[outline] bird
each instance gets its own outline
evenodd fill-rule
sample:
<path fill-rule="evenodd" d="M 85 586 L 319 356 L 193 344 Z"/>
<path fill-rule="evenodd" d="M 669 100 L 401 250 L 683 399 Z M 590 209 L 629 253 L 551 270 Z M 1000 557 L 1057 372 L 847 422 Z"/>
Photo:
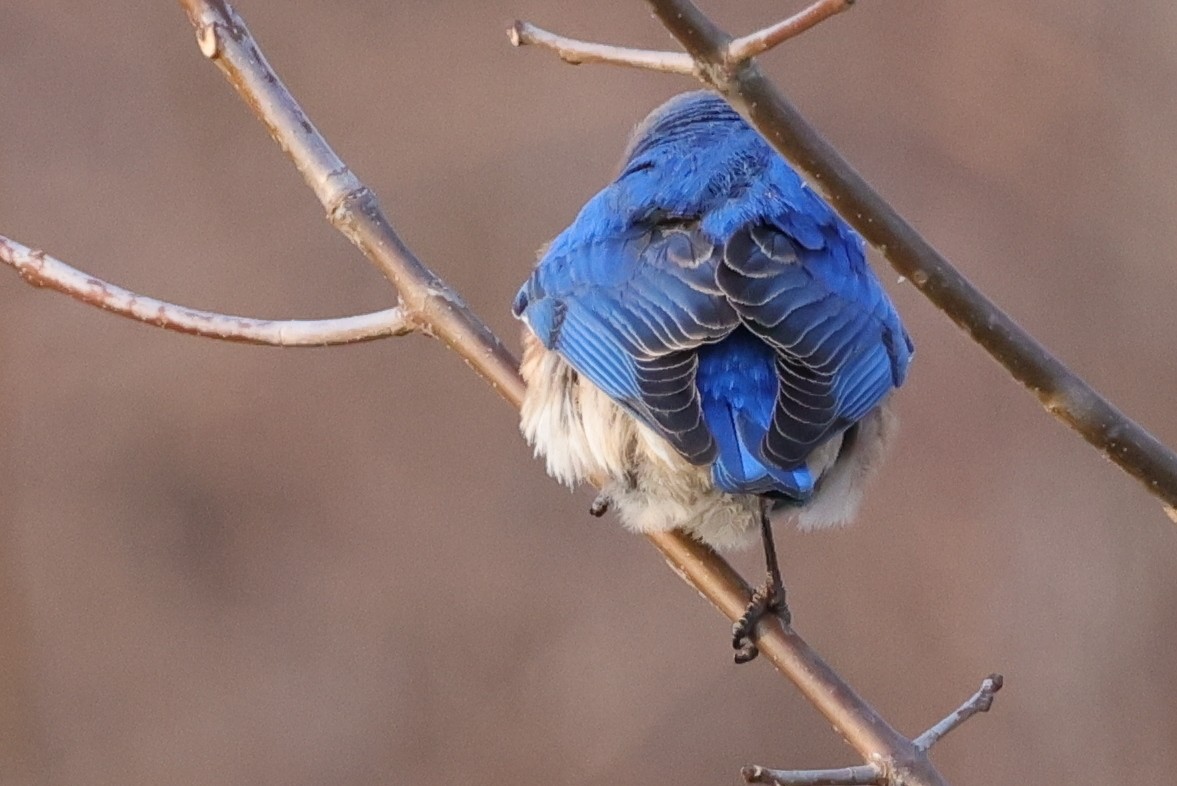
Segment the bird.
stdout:
<path fill-rule="evenodd" d="M 587 202 L 569 226 L 540 251 L 537 265 L 517 294 L 511 310 L 524 323 L 521 373 L 526 383 L 519 427 L 552 477 L 570 486 L 590 482 L 602 490 L 590 510 L 596 516 L 613 507 L 626 527 L 641 534 L 676 529 L 720 551 L 763 541 L 767 576 L 732 629 L 736 663 L 756 658 L 756 625 L 770 613 L 792 624 L 771 529 L 775 521 L 811 530 L 849 521 L 897 430 L 891 395 L 906 378 L 915 347 L 891 300 L 866 261 L 864 241 L 719 94 L 701 91 L 677 95 L 650 113 L 633 131 L 616 178 Z"/>

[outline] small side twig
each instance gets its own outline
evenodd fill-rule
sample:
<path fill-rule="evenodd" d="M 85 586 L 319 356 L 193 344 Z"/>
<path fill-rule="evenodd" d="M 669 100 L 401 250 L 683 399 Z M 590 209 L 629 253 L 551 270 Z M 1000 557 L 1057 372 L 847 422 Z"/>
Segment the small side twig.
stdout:
<path fill-rule="evenodd" d="M 988 712 L 992 705 L 995 695 L 1003 687 L 1003 677 L 999 674 L 992 674 L 983 681 L 979 689 L 958 708 L 918 737 L 913 742 L 918 749 L 927 751 L 946 735 L 977 713 Z"/>
<path fill-rule="evenodd" d="M 726 62 L 732 65 L 744 62 L 777 46 L 782 43 L 803 33 L 829 18 L 847 10 L 854 4 L 856 0 L 818 0 L 803 10 L 780 22 L 748 35 L 733 40 L 727 45 L 725 57 Z"/>
<path fill-rule="evenodd" d="M 885 783 L 885 777 L 881 769 L 874 765 L 862 765 L 848 768 L 815 770 L 776 770 L 755 766 L 744 767 L 741 773 L 747 783 L 772 784 L 776 786 L 873 786 Z"/>
<path fill-rule="evenodd" d="M 880 785 L 909 781 L 896 779 L 888 775 L 888 771 L 908 769 L 903 763 L 891 759 L 883 762 L 887 767 L 874 763 L 836 769 L 810 770 L 778 770 L 755 765 L 743 767 L 741 773 L 748 783 L 773 784 L 777 786 L 859 786 Z M 995 695 L 1004 684 L 1001 674 L 992 674 L 983 681 L 980 688 L 958 708 L 912 741 L 911 746 L 921 758 L 943 737 L 979 712 L 987 712 L 991 708 Z M 917 758 L 916 762 L 921 764 L 927 760 Z"/>
<path fill-rule="evenodd" d="M 686 53 L 630 48 L 570 38 L 539 27 L 528 22 L 516 20 L 507 30 L 509 41 L 516 47 L 531 45 L 552 51 L 563 61 L 574 65 L 597 63 L 625 66 L 679 75 L 699 76 L 700 63 Z M 856 0 L 818 0 L 804 9 L 782 21 L 745 36 L 731 40 L 720 49 L 716 59 L 727 68 L 733 68 L 807 31 L 823 21 L 848 9 Z"/>
<path fill-rule="evenodd" d="M 695 66 L 694 61 L 686 53 L 635 49 L 581 41 L 558 35 L 526 22 L 516 21 L 507 29 L 508 37 L 513 46 L 535 45 L 552 51 L 565 62 L 575 65 L 587 63 L 603 63 L 635 67 L 654 71 L 684 75 L 693 75 Z"/>
<path fill-rule="evenodd" d="M 291 347 L 325 346 L 362 342 L 381 338 L 405 335 L 414 331 L 414 326 L 400 307 L 355 316 L 316 320 L 268 320 L 199 310 L 141 295 L 90 275 L 38 250 L 31 249 L 13 240 L 0 236 L 0 262 L 13 266 L 30 285 L 53 289 L 83 302 L 125 317 L 170 330 L 199 336 L 252 344 Z"/>

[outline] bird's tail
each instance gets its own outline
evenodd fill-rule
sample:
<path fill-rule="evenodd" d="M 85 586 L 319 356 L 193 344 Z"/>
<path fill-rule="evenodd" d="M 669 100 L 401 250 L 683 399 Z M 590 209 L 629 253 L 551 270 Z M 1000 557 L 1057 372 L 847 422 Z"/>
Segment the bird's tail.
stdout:
<path fill-rule="evenodd" d="M 782 468 L 765 460 L 762 450 L 763 441 L 771 422 L 778 387 L 771 349 L 743 331 L 738 330 L 722 341 L 699 352 L 698 378 L 704 419 L 718 447 L 718 456 L 712 467 L 713 480 L 719 488 L 730 493 L 759 494 L 802 503 L 812 495 L 815 481 L 805 463 L 793 468 Z"/>

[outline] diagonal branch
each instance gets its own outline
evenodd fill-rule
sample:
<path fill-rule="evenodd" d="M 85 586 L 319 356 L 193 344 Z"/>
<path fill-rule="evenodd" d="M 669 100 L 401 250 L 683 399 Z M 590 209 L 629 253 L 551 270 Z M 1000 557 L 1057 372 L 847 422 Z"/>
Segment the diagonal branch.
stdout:
<path fill-rule="evenodd" d="M 524 389 L 514 359 L 488 327 L 473 314 L 460 296 L 442 281 L 408 249 L 385 216 L 374 193 L 362 183 L 330 147 L 268 63 L 240 16 L 226 0 L 179 0 L 195 29 L 200 52 L 218 67 L 302 175 L 327 212 L 328 220 L 367 256 L 395 287 L 406 315 L 415 327 L 436 337 L 455 350 L 507 400 L 518 407 Z"/>
<path fill-rule="evenodd" d="M 990 711 L 995 695 L 1003 686 L 1003 677 L 999 674 L 992 674 L 983 681 L 981 687 L 958 708 L 914 740 L 915 747 L 925 751 L 929 749 L 950 732 L 961 725 L 975 714 Z"/>
<path fill-rule="evenodd" d="M 796 37 L 829 18 L 847 10 L 854 4 L 855 0 L 818 0 L 800 12 L 778 23 L 748 35 L 733 40 L 728 44 L 725 59 L 728 64 L 741 63 L 767 51 L 792 38 Z"/>
<path fill-rule="evenodd" d="M 743 768 L 741 772 L 747 783 L 773 784 L 777 786 L 884 786 L 898 779 L 888 775 L 888 770 L 895 772 L 896 768 L 884 761 L 844 768 L 817 770 L 777 770 L 754 765 Z M 955 710 L 911 742 L 916 750 L 925 753 L 951 731 L 961 725 L 975 714 L 990 711 L 996 693 L 1003 687 L 1003 676 L 993 673 L 983 681 L 980 689 Z M 900 780 L 901 784 L 914 781 Z"/>
<path fill-rule="evenodd" d="M 735 41 L 689 0 L 646 0 L 659 20 L 684 47 L 695 63 L 694 74 L 724 97 L 779 152 L 813 180 L 847 222 L 884 255 L 891 265 L 1006 369 L 1011 376 L 1036 395 L 1045 408 L 1161 500 L 1170 518 L 1177 519 L 1177 455 L 1126 415 L 1071 370 L 970 283 L 848 164 L 745 55 L 758 53 L 844 9 L 850 3 L 818 2 L 791 19 Z M 566 51 L 576 52 L 601 45 L 566 39 L 544 31 L 548 38 L 536 42 L 550 49 L 553 39 Z M 630 59 L 619 64 L 640 66 L 641 57 L 631 53 Z"/>
<path fill-rule="evenodd" d="M 349 317 L 317 320 L 269 320 L 223 314 L 189 308 L 137 294 L 80 271 L 44 253 L 0 236 L 0 261 L 15 268 L 27 282 L 34 286 L 53 289 L 90 305 L 97 306 L 113 313 L 170 330 L 200 336 L 245 343 L 290 347 L 328 346 L 366 341 L 412 333 L 414 328 L 401 307 Z"/>

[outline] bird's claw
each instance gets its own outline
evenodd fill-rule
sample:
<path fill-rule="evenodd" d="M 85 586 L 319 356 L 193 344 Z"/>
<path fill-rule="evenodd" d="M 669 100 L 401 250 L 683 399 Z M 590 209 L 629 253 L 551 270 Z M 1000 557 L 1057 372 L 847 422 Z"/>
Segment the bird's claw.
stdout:
<path fill-rule="evenodd" d="M 752 639 L 759 621 L 769 614 L 775 614 L 788 627 L 791 623 L 791 613 L 787 605 L 785 590 L 779 580 L 770 574 L 765 583 L 755 590 L 743 615 L 732 627 L 732 645 L 736 652 L 734 658 L 736 664 L 743 664 L 754 660 L 760 652 Z"/>

